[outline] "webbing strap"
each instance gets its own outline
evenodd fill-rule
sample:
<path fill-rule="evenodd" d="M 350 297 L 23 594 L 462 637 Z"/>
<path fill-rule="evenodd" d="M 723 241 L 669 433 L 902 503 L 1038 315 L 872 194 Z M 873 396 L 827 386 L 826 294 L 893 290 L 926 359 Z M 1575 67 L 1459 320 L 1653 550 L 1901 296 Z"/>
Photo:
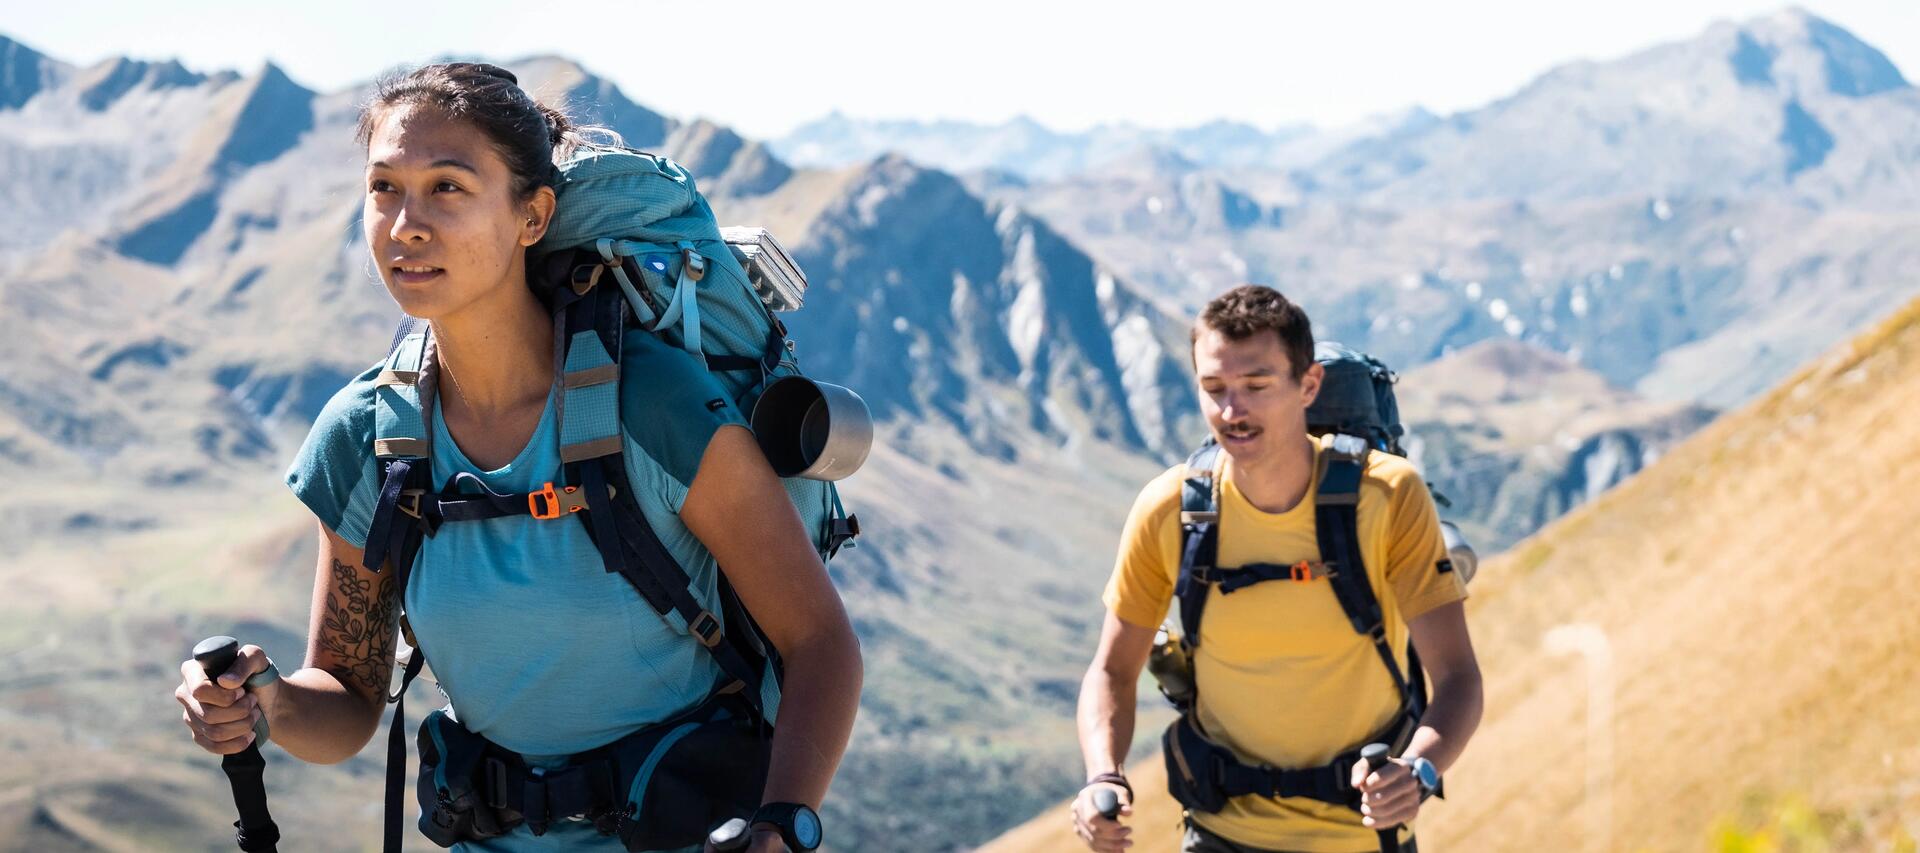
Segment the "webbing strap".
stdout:
<path fill-rule="evenodd" d="M 762 719 L 766 719 L 761 693 L 764 671 L 748 662 L 730 641 L 719 618 L 703 606 L 691 592 L 691 579 L 645 520 L 631 493 L 619 490 L 610 500 L 621 507 L 605 515 L 590 508 L 589 513 L 599 519 L 612 518 L 615 536 L 609 538 L 603 528 L 599 538 L 615 540 L 623 548 L 617 563 L 608 562 L 609 570 L 616 570 L 665 617 L 671 614 L 678 618 L 668 620 L 676 629 L 687 633 L 708 649 L 724 674 L 745 686 L 745 697 Z M 590 504 L 602 494 L 593 484 L 602 477 L 589 473 L 586 482 Z M 652 596 L 663 596 L 667 607 L 661 608 Z M 599 467 L 610 468 L 613 463 L 602 461 Z"/>
<path fill-rule="evenodd" d="M 404 733 L 405 707 L 405 693 L 424 665 L 424 653 L 416 647 L 404 668 L 400 689 L 390 699 L 393 709 L 389 727 L 387 755 L 387 775 L 384 794 L 383 853 L 401 853 L 402 845 L 406 761 L 406 739 Z"/>
<path fill-rule="evenodd" d="M 1352 766 L 1359 756 L 1356 750 L 1336 759 L 1328 765 L 1307 769 L 1285 769 L 1246 765 L 1231 761 L 1226 762 L 1219 768 L 1222 791 L 1229 797 L 1251 795 L 1273 798 L 1305 797 L 1333 805 L 1357 806 L 1356 793 L 1351 784 Z"/>
<path fill-rule="evenodd" d="M 1235 569 L 1214 571 L 1211 576 L 1223 595 L 1266 581 L 1286 580 L 1298 583 L 1305 583 L 1332 577 L 1336 572 L 1325 562 L 1303 561 L 1292 565 L 1262 563 L 1248 564 Z"/>

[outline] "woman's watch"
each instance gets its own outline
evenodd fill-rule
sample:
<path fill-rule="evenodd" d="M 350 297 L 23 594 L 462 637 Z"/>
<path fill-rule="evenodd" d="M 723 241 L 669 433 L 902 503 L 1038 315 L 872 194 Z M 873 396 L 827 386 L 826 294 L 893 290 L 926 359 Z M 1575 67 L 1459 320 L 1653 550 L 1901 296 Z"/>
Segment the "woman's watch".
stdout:
<path fill-rule="evenodd" d="M 821 844 L 823 837 L 822 825 L 818 814 L 808 805 L 795 803 L 771 803 L 760 806 L 749 821 L 756 826 L 763 824 L 774 827 L 780 834 L 787 847 L 798 853 L 811 853 Z"/>
<path fill-rule="evenodd" d="M 1414 779 L 1420 790 L 1420 798 L 1422 802 L 1433 796 L 1440 795 L 1442 790 L 1442 781 L 1437 767 L 1430 761 L 1423 757 L 1416 757 L 1408 761 Z"/>

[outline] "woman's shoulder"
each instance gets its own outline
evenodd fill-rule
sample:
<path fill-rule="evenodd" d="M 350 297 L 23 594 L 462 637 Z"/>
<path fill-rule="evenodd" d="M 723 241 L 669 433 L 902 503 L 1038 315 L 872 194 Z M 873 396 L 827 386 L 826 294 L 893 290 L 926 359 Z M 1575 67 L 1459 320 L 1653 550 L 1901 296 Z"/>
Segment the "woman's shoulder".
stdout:
<path fill-rule="evenodd" d="M 316 417 L 309 435 L 310 444 L 315 438 L 325 439 L 331 444 L 353 444 L 364 445 L 370 454 L 375 426 L 375 405 L 376 380 L 384 365 L 384 361 L 378 362 L 352 377 L 332 395 Z"/>
<path fill-rule="evenodd" d="M 286 475 L 286 483 L 328 528 L 336 531 L 356 546 L 363 546 L 366 524 L 367 498 L 377 476 L 372 444 L 375 428 L 375 380 L 385 362 L 378 363 L 350 379 L 322 408 Z"/>

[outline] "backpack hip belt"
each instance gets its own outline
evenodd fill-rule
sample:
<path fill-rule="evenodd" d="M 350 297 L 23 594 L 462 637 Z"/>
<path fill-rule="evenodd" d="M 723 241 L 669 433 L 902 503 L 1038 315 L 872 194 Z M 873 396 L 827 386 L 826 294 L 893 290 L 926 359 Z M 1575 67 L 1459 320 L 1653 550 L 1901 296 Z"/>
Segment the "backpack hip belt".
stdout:
<path fill-rule="evenodd" d="M 747 817 L 759 805 L 762 782 L 771 753 L 770 731 L 758 724 L 750 706 L 736 694 L 716 694 L 681 715 L 636 731 L 612 743 L 568 757 L 560 767 L 540 770 L 523 756 L 461 726 L 443 711 L 435 711 L 422 722 L 418 737 L 421 760 L 417 784 L 421 833 L 440 847 L 504 836 L 524 824 L 537 837 L 567 819 L 591 822 L 602 836 L 618 836 L 628 851 L 671 849 L 698 844 L 714 826 L 736 817 Z"/>
<path fill-rule="evenodd" d="M 1359 745 L 1345 751 L 1326 764 L 1307 768 L 1279 768 L 1242 762 L 1232 750 L 1206 736 L 1193 711 L 1187 711 L 1163 733 L 1163 751 L 1166 757 L 1170 793 L 1186 808 L 1207 813 L 1220 811 L 1231 798 L 1245 796 L 1269 798 L 1305 798 L 1358 810 L 1360 803 L 1358 792 L 1351 786 L 1352 768 L 1361 761 Z M 1387 729 L 1361 742 L 1389 742 L 1402 749 L 1419 724 L 1416 717 L 1401 713 Z"/>

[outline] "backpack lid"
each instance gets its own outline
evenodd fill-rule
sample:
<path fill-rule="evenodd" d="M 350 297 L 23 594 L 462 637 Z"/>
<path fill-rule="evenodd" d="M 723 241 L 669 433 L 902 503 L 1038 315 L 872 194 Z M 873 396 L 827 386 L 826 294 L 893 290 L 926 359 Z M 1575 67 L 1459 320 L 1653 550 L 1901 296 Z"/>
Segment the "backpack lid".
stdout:
<path fill-rule="evenodd" d="M 1336 342 L 1318 342 L 1315 347 L 1315 361 L 1323 368 L 1324 376 L 1319 393 L 1306 412 L 1309 429 L 1315 432 L 1335 432 L 1366 437 L 1381 449 L 1398 453 L 1398 440 L 1403 434 L 1392 389 L 1397 376 L 1377 359 Z"/>

